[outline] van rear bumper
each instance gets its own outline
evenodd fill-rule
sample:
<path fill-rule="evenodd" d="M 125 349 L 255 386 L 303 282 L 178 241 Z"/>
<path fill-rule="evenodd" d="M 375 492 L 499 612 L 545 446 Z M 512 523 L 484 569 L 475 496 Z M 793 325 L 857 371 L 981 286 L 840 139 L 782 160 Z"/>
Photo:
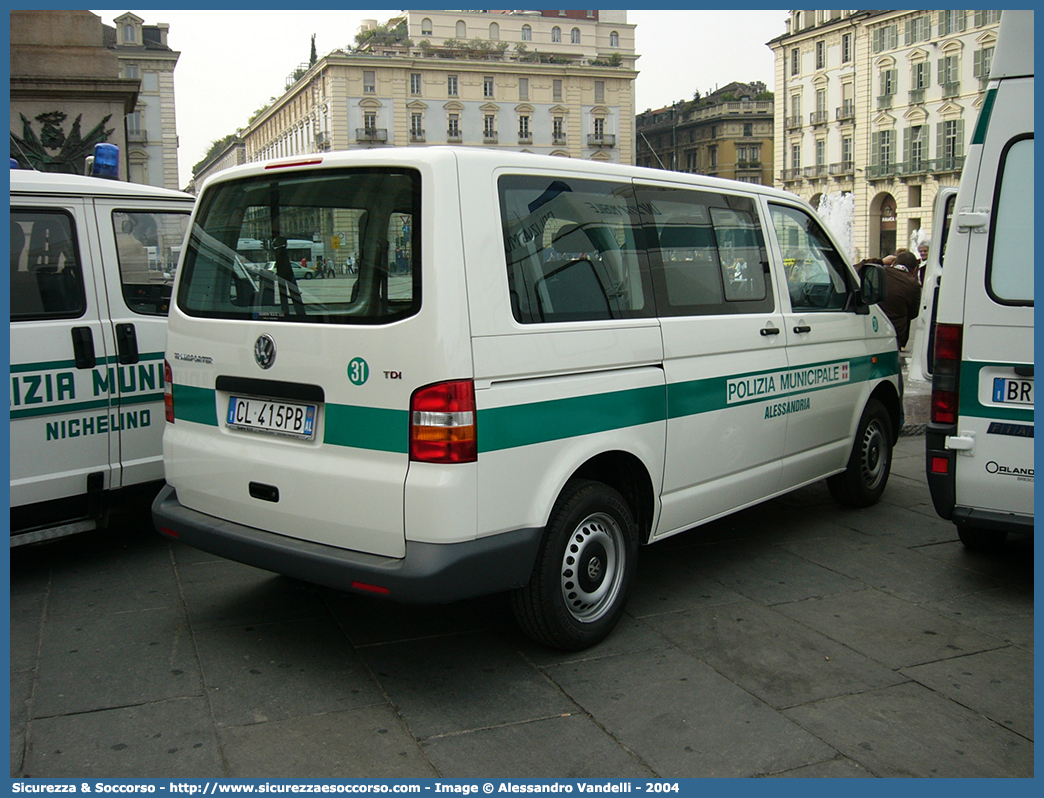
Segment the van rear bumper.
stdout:
<path fill-rule="evenodd" d="M 407 541 L 404 559 L 382 557 L 291 538 L 209 516 L 181 505 L 172 486 L 166 485 L 152 504 L 153 521 L 158 532 L 195 548 L 262 569 L 343 591 L 385 595 L 400 602 L 429 604 L 448 602 L 520 587 L 528 581 L 534 565 L 543 529 L 523 529 L 450 545 Z"/>

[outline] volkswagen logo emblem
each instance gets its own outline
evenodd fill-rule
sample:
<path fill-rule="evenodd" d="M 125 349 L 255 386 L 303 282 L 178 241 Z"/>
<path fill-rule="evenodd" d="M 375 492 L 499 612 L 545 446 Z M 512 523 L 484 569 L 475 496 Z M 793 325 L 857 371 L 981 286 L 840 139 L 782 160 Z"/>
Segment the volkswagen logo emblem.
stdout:
<path fill-rule="evenodd" d="M 276 347 L 273 338 L 267 334 L 262 334 L 256 341 L 254 347 L 254 353 L 255 359 L 260 368 L 265 369 L 269 369 L 274 363 L 276 356 Z"/>

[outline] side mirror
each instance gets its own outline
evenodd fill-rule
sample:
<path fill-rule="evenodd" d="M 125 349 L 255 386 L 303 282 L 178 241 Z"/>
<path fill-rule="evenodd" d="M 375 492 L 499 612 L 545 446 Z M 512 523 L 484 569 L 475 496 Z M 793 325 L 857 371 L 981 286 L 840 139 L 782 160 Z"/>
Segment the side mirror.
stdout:
<path fill-rule="evenodd" d="M 862 270 L 860 278 L 860 297 L 862 304 L 869 306 L 881 302 L 887 295 L 887 280 L 885 272 L 886 267 L 874 264 L 867 264 Z"/>

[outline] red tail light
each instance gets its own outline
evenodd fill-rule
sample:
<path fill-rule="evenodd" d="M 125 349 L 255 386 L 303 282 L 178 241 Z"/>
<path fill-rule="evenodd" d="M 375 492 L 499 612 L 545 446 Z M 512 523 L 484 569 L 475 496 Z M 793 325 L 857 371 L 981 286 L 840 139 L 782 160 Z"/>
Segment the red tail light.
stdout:
<path fill-rule="evenodd" d="M 174 405 L 173 401 L 172 370 L 167 360 L 165 358 L 163 370 L 165 415 L 167 423 L 174 423 Z"/>
<path fill-rule="evenodd" d="M 435 463 L 458 463 L 473 462 L 477 460 L 477 440 L 474 385 L 469 379 L 436 384 L 418 389 L 411 398 L 410 415 L 410 457 L 412 461 Z"/>
<path fill-rule="evenodd" d="M 959 404 L 959 390 L 960 366 L 962 350 L 962 326 L 940 323 L 936 325 L 931 404 L 931 421 L 936 424 L 953 425 L 957 423 Z"/>

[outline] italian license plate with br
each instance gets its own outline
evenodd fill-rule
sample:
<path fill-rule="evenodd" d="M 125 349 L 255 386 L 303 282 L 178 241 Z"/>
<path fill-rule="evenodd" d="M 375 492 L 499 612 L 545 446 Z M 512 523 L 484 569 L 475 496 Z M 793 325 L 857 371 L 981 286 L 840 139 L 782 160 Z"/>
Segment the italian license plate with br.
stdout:
<path fill-rule="evenodd" d="M 1033 379 L 993 378 L 993 401 L 999 403 L 1029 406 L 1033 406 Z"/>
<path fill-rule="evenodd" d="M 316 406 L 311 404 L 301 404 L 249 397 L 230 396 L 227 418 L 227 425 L 234 428 L 311 440 L 314 435 L 314 426 L 316 415 Z"/>

